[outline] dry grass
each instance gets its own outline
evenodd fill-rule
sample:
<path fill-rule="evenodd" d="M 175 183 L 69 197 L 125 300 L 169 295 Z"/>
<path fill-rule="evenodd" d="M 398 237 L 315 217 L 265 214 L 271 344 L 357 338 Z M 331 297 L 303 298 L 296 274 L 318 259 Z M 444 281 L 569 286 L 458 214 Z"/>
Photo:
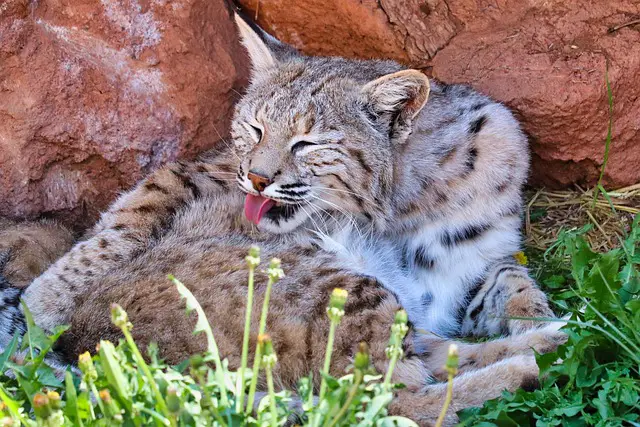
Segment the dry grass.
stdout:
<path fill-rule="evenodd" d="M 588 232 L 586 236 L 593 249 L 599 251 L 609 250 L 619 245 L 619 240 L 629 229 L 634 216 L 640 213 L 640 183 L 634 185 L 600 194 L 594 204 L 593 190 L 584 190 L 578 187 L 574 190 L 560 191 L 533 190 L 528 193 L 528 201 L 525 214 L 525 226 L 526 242 L 529 246 L 540 249 L 546 249 L 555 241 L 559 231 L 563 229 L 569 229 L 590 223 L 595 226 Z"/>

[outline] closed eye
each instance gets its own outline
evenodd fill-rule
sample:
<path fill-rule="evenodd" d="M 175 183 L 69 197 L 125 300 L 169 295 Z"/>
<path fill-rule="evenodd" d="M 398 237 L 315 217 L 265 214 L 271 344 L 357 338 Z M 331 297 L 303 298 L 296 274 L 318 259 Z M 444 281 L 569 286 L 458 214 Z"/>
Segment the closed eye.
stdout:
<path fill-rule="evenodd" d="M 262 131 L 258 127 L 251 125 L 249 125 L 251 128 L 254 134 L 255 139 L 259 142 L 261 141 L 263 135 Z"/>
<path fill-rule="evenodd" d="M 293 144 L 291 148 L 291 152 L 295 154 L 295 153 L 308 146 L 318 145 L 314 143 L 302 140 L 304 141 L 299 141 Z"/>

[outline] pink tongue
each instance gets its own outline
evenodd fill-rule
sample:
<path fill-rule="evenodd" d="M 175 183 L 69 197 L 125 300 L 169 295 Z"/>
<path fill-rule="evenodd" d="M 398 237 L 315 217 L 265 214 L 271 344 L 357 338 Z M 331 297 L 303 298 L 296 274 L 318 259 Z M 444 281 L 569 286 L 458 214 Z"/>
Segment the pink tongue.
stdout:
<path fill-rule="evenodd" d="M 273 200 L 260 196 L 253 195 L 251 194 L 247 194 L 244 207 L 245 215 L 247 219 L 257 225 L 265 213 L 271 209 L 275 204 Z"/>

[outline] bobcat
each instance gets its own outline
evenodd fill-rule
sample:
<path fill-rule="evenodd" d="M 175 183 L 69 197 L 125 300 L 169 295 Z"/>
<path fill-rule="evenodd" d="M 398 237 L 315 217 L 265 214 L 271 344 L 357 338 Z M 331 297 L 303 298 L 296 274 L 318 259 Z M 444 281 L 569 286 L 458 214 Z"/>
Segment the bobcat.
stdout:
<path fill-rule="evenodd" d="M 428 426 L 437 419 L 445 394 L 443 365 L 449 345 L 457 335 L 507 335 L 499 339 L 476 344 L 459 342 L 460 373 L 454 381 L 454 410 L 480 404 L 507 389 L 536 386 L 538 369 L 532 351 L 549 352 L 565 340 L 563 334 L 549 327 L 537 328 L 532 322 L 509 320 L 508 316 L 552 316 L 544 295 L 512 257 L 520 245 L 521 188 L 529 166 L 526 141 L 508 109 L 466 87 L 441 85 L 393 62 L 306 57 L 238 18 L 238 26 L 253 65 L 251 84 L 237 106 L 232 126 L 233 150 L 205 154 L 192 163 L 177 162 L 161 168 L 116 200 L 84 238 L 20 293 L 40 326 L 49 329 L 59 324 L 70 324 L 57 352 L 72 362 L 78 353 L 93 348 L 99 338 L 116 339 L 118 334 L 106 315 L 110 303 L 117 302 L 129 313 L 137 341 L 159 343 L 163 357 L 173 364 L 204 348 L 202 340 L 191 335 L 193 319 L 184 318 L 181 300 L 165 276 L 171 272 L 191 289 L 209 316 L 222 354 L 238 367 L 245 306 L 245 254 L 251 243 L 260 245 L 264 258 L 281 257 L 287 275 L 273 290 L 268 326 L 280 361 L 274 374 L 280 387 L 292 387 L 300 376 L 321 368 L 328 325 L 324 310 L 331 290 L 339 286 L 350 292 L 345 315 L 337 334 L 331 373 L 344 372 L 359 341 L 368 341 L 377 370 L 386 370 L 384 351 L 395 312 L 404 306 L 413 325 L 404 343 L 405 356 L 394 372 L 395 381 L 406 383 L 390 409 Z M 2 281 L 0 313 L 11 321 L 0 325 L 0 346 L 24 326 L 17 303 L 17 289 Z M 261 303 L 266 278 L 258 275 L 257 304 Z M 449 411 L 447 425 L 456 422 L 455 411 Z"/>

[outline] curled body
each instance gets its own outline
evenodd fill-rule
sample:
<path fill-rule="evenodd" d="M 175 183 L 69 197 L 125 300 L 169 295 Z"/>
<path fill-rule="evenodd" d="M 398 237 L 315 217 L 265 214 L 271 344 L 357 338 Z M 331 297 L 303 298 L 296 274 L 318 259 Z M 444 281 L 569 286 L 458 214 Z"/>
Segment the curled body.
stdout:
<path fill-rule="evenodd" d="M 509 320 L 509 316 L 536 317 L 552 315 L 544 295 L 512 256 L 520 247 L 521 188 L 529 168 L 526 140 L 507 108 L 464 86 L 444 86 L 390 61 L 361 61 L 303 56 L 240 20 L 238 26 L 254 66 L 251 84 L 237 106 L 232 126 L 233 151 L 205 154 L 195 161 L 175 163 L 162 167 L 115 201 L 92 230 L 24 290 L 23 297 L 40 326 L 50 329 L 60 324 L 71 324 L 59 350 L 71 360 L 98 340 L 116 336 L 106 316 L 109 304 L 117 302 L 127 311 L 134 325 L 134 337 L 142 343 L 157 341 L 166 360 L 175 363 L 204 348 L 201 339 L 191 336 L 194 319 L 185 318 L 179 296 L 165 276 L 171 272 L 193 292 L 209 316 L 221 351 L 235 368 L 239 362 L 246 288 L 245 256 L 250 243 L 261 246 L 264 258 L 281 257 L 287 276 L 274 288 L 267 326 L 280 361 L 275 373 L 279 386 L 291 387 L 300 376 L 320 370 L 329 323 L 324 311 L 333 288 L 345 288 L 350 294 L 344 319 L 338 331 L 331 373 L 342 374 L 360 341 L 368 341 L 377 370 L 386 371 L 384 351 L 395 312 L 404 306 L 413 325 L 404 343 L 406 356 L 394 370 L 394 380 L 408 385 L 391 409 L 428 426 L 438 416 L 445 393 L 443 366 L 448 346 L 457 335 L 507 335 L 499 339 L 478 344 L 459 342 L 461 371 L 454 384 L 454 409 L 477 405 L 507 389 L 536 386 L 538 371 L 532 351 L 549 352 L 564 340 L 564 334 L 526 322 Z M 2 325 L 0 339 L 21 326 L 18 308 L 7 299 L 13 288 L 3 284 L 4 311 L 13 315 L 11 325 Z M 259 305 L 266 280 L 258 275 L 257 300 Z M 447 423 L 456 421 L 451 411 Z"/>
<path fill-rule="evenodd" d="M 165 359 L 174 364 L 205 348 L 204 338 L 192 335 L 195 319 L 184 315 L 184 305 L 166 274 L 175 274 L 194 294 L 208 315 L 222 355 L 228 358 L 231 369 L 239 366 L 246 298 L 246 255 L 249 244 L 260 244 L 263 259 L 280 257 L 287 275 L 273 288 L 267 326 L 280 360 L 274 373 L 277 386 L 292 388 L 301 376 L 321 370 L 329 324 L 325 310 L 331 291 L 338 286 L 350 292 L 344 317 L 337 331 L 331 374 L 345 373 L 359 342 L 368 341 L 375 369 L 384 373 L 387 361 L 384 352 L 396 311 L 401 308 L 398 297 L 390 290 L 398 280 L 411 280 L 403 270 L 383 261 L 394 251 L 369 236 L 336 232 L 331 240 L 313 233 L 275 236 L 257 231 L 242 215 L 243 196 L 226 179 L 216 162 L 223 160 L 218 156 L 188 164 L 173 164 L 159 170 L 122 197 L 128 202 L 117 201 L 92 231 L 28 287 L 23 297 L 40 325 L 68 323 L 71 327 L 63 336 L 56 351 L 59 359 L 71 362 L 83 351 L 92 350 L 99 339 L 117 339 L 120 335 L 107 316 L 111 302 L 119 303 L 130 315 L 135 340 L 141 344 L 157 342 Z M 461 353 L 460 374 L 455 381 L 456 394 L 455 409 L 477 405 L 506 389 L 535 386 L 538 374 L 531 348 L 544 353 L 561 343 L 561 335 L 536 330 L 480 344 L 471 344 L 424 334 L 412 328 L 404 343 L 405 356 L 394 370 L 394 380 L 407 385 L 391 408 L 394 413 L 406 415 L 424 425 L 431 425 L 439 414 L 446 392 L 444 363 L 450 343 L 456 342 Z M 256 307 L 261 304 L 267 276 L 260 272 L 256 278 Z M 256 311 L 252 320 L 251 349 L 255 345 L 259 317 Z M 73 308 L 64 312 L 57 309 L 62 304 Z M 456 415 L 450 414 L 447 423 L 454 424 Z M 170 200 L 160 197 L 171 194 L 176 196 Z M 352 226 L 347 220 L 345 230 Z"/>

